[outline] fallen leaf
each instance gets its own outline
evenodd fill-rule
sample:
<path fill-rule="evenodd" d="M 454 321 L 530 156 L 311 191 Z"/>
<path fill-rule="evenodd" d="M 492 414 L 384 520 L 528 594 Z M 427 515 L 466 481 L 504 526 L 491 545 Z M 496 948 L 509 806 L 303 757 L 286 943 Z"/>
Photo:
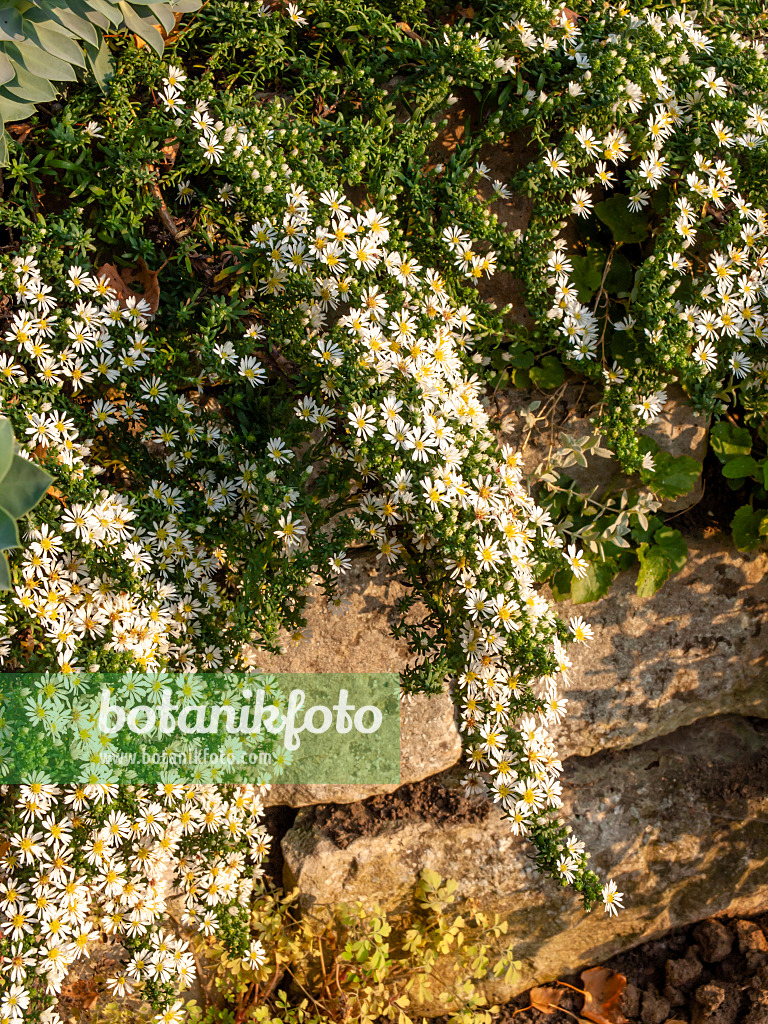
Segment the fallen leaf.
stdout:
<path fill-rule="evenodd" d="M 161 162 L 170 168 L 174 165 L 176 157 L 178 153 L 180 144 L 178 140 L 171 138 L 166 140 L 160 151 L 163 155 L 165 159 Z"/>
<path fill-rule="evenodd" d="M 150 271 L 143 259 L 139 258 L 135 268 L 126 267 L 119 269 L 113 264 L 105 263 L 97 269 L 97 276 L 105 279 L 114 292 L 121 305 L 125 306 L 129 298 L 144 298 L 148 303 L 153 314 L 157 312 L 159 305 L 159 294 L 158 273 Z M 141 286 L 142 292 L 137 292 L 131 287 L 134 283 Z"/>
<path fill-rule="evenodd" d="M 46 493 L 62 501 L 62 503 L 65 503 L 64 493 L 59 489 L 52 484 L 48 489 Z"/>
<path fill-rule="evenodd" d="M 596 1024 L 627 1024 L 627 1020 L 619 1010 L 619 1002 L 627 981 L 625 976 L 602 966 L 586 970 L 580 974 L 584 989 L 584 1004 L 581 1010 L 583 1016 Z"/>
<path fill-rule="evenodd" d="M 406 22 L 397 22 L 396 27 L 400 29 L 407 37 L 422 44 L 426 43 L 426 39 L 414 32 Z"/>
<path fill-rule="evenodd" d="M 475 12 L 472 6 L 469 6 L 465 8 L 459 7 L 457 11 L 458 15 L 468 20 L 472 20 L 475 16 Z"/>
<path fill-rule="evenodd" d="M 531 1007 L 545 1014 L 550 1014 L 557 1008 L 564 993 L 564 989 L 551 987 L 536 987 L 529 991 L 529 996 Z"/>

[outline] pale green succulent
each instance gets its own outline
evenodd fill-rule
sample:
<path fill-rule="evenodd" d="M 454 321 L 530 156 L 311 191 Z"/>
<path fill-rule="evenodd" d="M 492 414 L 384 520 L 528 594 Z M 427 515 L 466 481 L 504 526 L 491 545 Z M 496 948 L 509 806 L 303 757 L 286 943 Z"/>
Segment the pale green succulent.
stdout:
<path fill-rule="evenodd" d="M 101 87 L 105 90 L 114 70 L 104 33 L 124 29 L 135 33 L 159 54 L 163 53 L 164 39 L 157 24 L 168 34 L 175 26 L 174 14 L 191 12 L 201 8 L 202 0 L 158 0 L 151 2 L 136 0 L 0 0 L 0 119 L 3 124 L 24 119 L 34 113 L 36 103 L 54 100 L 57 94 L 55 83 L 76 81 L 78 69 L 92 71 Z M 7 135 L 4 130 L 0 138 L 0 167 L 7 163 Z"/>
<path fill-rule="evenodd" d="M 10 568 L 4 551 L 21 546 L 17 521 L 37 505 L 53 482 L 53 477 L 39 466 L 15 454 L 15 441 L 12 426 L 8 419 L 0 417 L 0 590 L 11 590 Z"/>

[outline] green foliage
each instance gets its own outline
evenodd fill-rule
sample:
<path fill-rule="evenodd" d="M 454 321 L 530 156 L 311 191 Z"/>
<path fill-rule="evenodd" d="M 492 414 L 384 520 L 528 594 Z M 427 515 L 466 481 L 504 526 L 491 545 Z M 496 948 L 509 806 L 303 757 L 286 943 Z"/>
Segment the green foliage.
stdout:
<path fill-rule="evenodd" d="M 647 236 L 649 226 L 648 219 L 640 214 L 632 212 L 628 206 L 628 196 L 617 194 L 595 205 L 595 214 L 610 230 L 616 244 L 641 242 Z"/>
<path fill-rule="evenodd" d="M 636 552 L 640 565 L 636 587 L 639 597 L 651 597 L 673 573 L 678 572 L 685 564 L 687 557 L 687 545 L 680 532 L 662 525 L 654 529 L 650 539 L 641 541 Z M 647 536 L 652 531 L 644 531 Z"/>
<path fill-rule="evenodd" d="M 672 499 L 689 494 L 702 474 L 702 464 L 690 456 L 674 456 L 660 448 L 650 439 L 644 438 L 640 443 L 640 449 L 653 455 L 654 470 L 642 474 L 651 486 L 654 493 L 661 499 Z"/>
<path fill-rule="evenodd" d="M 230 1011 L 236 1021 L 269 1024 L 303 1024 L 311 1019 L 316 1024 L 334 1024 L 352 1020 L 365 1024 L 388 1020 L 403 1024 L 422 1018 L 417 1009 L 427 1003 L 444 1010 L 452 1024 L 490 1024 L 495 1008 L 488 1005 L 478 985 L 485 979 L 502 978 L 509 983 L 520 970 L 507 937 L 507 922 L 495 915 L 484 914 L 465 901 L 457 908 L 459 882 L 444 879 L 435 871 L 424 869 L 412 891 L 404 895 L 394 909 L 357 904 L 297 910 L 298 893 L 259 892 L 253 903 L 252 929 L 268 952 L 267 961 L 255 971 L 228 955 L 217 941 L 201 944 L 198 952 L 216 966 L 216 987 L 230 1005 L 221 1017 L 215 1011 L 205 1020 L 222 1024 Z"/>
<path fill-rule="evenodd" d="M 174 15 L 199 10 L 203 0 L 39 0 L 35 4 L 24 0 L 5 0 L 0 9 L 0 123 L 19 121 L 33 115 L 37 104 L 54 100 L 61 83 L 76 82 L 78 71 L 90 70 L 103 90 L 114 75 L 115 67 L 105 36 L 106 32 L 126 30 L 134 33 L 161 55 L 165 44 L 164 35 L 173 31 L 176 21 Z M 0 167 L 8 163 L 8 134 L 3 130 L 0 140 Z"/>
<path fill-rule="evenodd" d="M 37 505 L 53 482 L 53 477 L 40 467 L 15 453 L 15 440 L 10 420 L 0 417 L 0 590 L 11 590 L 11 575 L 5 551 L 21 546 L 17 522 Z"/>
<path fill-rule="evenodd" d="M 737 510 L 731 524 L 732 536 L 736 547 L 742 551 L 752 551 L 768 540 L 768 454 L 765 449 L 768 438 L 768 425 L 763 423 L 754 435 L 747 429 L 727 420 L 723 420 L 712 429 L 712 447 L 722 465 L 723 475 L 732 489 L 739 490 L 746 486 L 751 501 Z"/>

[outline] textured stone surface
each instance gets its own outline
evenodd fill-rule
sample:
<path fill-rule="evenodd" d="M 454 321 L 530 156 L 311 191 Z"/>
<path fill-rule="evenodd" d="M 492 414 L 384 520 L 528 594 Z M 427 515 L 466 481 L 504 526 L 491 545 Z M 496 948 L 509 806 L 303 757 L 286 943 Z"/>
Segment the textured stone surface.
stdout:
<path fill-rule="evenodd" d="M 716 713 L 737 713 L 768 717 L 768 556 L 764 552 L 742 555 L 716 538 L 689 544 L 689 560 L 650 600 L 637 598 L 634 573 L 621 574 L 605 597 L 587 606 L 560 602 L 554 607 L 563 619 L 580 613 L 594 626 L 595 636 L 589 647 L 572 645 L 568 714 L 554 733 L 561 756 L 588 755 L 609 747 L 629 747 Z M 396 598 L 404 592 L 382 572 L 370 573 L 368 560 L 358 557 L 350 574 L 350 610 L 342 617 L 330 617 L 322 600 L 312 605 L 307 616 L 314 635 L 311 642 L 279 658 L 262 658 L 261 667 L 274 671 L 396 671 L 407 660 L 407 648 L 388 634 Z M 447 696 L 404 708 L 402 781 L 411 781 L 443 770 L 459 758 L 458 734 L 451 720 Z M 331 795 L 327 790 L 312 793 L 312 802 L 347 801 L 362 798 L 347 787 L 348 792 Z M 271 794 L 268 802 L 291 802 L 295 807 L 309 801 L 309 794 L 293 795 L 284 787 L 285 795 Z M 381 787 L 365 791 L 365 795 L 392 790 Z"/>
<path fill-rule="evenodd" d="M 587 755 L 607 747 L 630 746 L 667 733 L 709 715 L 734 712 L 768 718 L 768 554 L 742 555 L 714 539 L 689 544 L 689 562 L 650 599 L 640 599 L 635 592 L 635 573 L 622 573 L 605 597 L 589 605 L 555 604 L 555 609 L 563 619 L 581 613 L 594 628 L 595 636 L 589 646 L 572 645 L 568 715 L 553 733 L 562 756 Z"/>
<path fill-rule="evenodd" d="M 375 833 L 355 838 L 341 850 L 314 822 L 315 810 L 303 810 L 282 842 L 287 885 L 299 884 L 305 905 L 358 900 L 393 907 L 426 866 L 458 881 L 460 900 L 475 900 L 483 910 L 502 913 L 509 921 L 516 957 L 525 964 L 521 976 L 509 986 L 489 982 L 485 990 L 493 1002 L 605 959 L 663 931 L 717 914 L 749 915 L 765 907 L 768 890 L 768 722 L 721 715 L 628 751 L 612 751 L 586 758 L 571 758 L 565 767 L 565 816 L 592 854 L 595 870 L 612 875 L 626 895 L 624 913 L 611 919 L 599 909 L 588 915 L 581 910 L 575 894 L 537 876 L 530 863 L 526 841 L 513 837 L 493 806 L 480 805 L 474 821 L 382 820 Z M 442 778 L 446 787 L 458 784 L 452 771 Z"/>
<path fill-rule="evenodd" d="M 448 693 L 433 696 L 417 695 L 401 704 L 401 735 L 400 784 L 420 781 L 452 766 L 460 759 L 462 750 L 460 736 L 454 720 L 454 705 Z M 276 785 L 265 796 L 264 803 L 268 806 L 283 804 L 298 807 L 320 803 L 349 803 L 382 793 L 389 793 L 397 789 L 396 785 Z"/>
<path fill-rule="evenodd" d="M 583 440 L 593 434 L 588 409 L 598 401 L 599 393 L 593 389 L 587 389 L 580 383 L 568 383 L 560 401 L 547 407 L 547 414 L 531 431 L 518 411 L 537 399 L 542 402 L 543 394 L 535 389 L 520 390 L 508 389 L 495 394 L 489 411 L 498 419 L 500 440 L 522 449 L 524 471 L 530 474 L 561 445 L 561 435 L 565 434 L 577 440 Z M 640 432 L 655 441 L 661 449 L 676 457 L 689 456 L 703 464 L 708 444 L 708 418 L 693 409 L 688 398 L 678 385 L 673 384 L 667 390 L 668 399 L 658 418 L 652 423 L 643 426 Z M 587 456 L 587 466 L 572 465 L 565 470 L 576 482 L 584 493 L 594 493 L 599 497 L 610 489 L 618 492 L 631 486 L 637 489 L 637 480 L 632 480 L 623 473 L 618 462 L 612 458 L 603 458 L 592 453 Z M 680 512 L 696 504 L 702 498 L 703 488 L 700 475 L 695 485 L 688 494 L 660 502 L 663 512 Z"/>
<path fill-rule="evenodd" d="M 708 439 L 709 418 L 691 407 L 689 400 L 680 386 L 673 384 L 666 389 L 668 400 L 657 420 L 643 428 L 642 433 L 653 439 L 661 449 L 676 457 L 690 456 L 702 464 L 707 451 Z M 701 474 L 692 490 L 687 494 L 674 499 L 668 499 L 662 502 L 662 512 L 679 512 L 691 507 L 699 501 L 704 493 Z"/>
<path fill-rule="evenodd" d="M 307 616 L 311 639 L 309 643 L 290 648 L 281 657 L 258 652 L 257 666 L 260 670 L 271 672 L 399 672 L 409 659 L 407 643 L 391 636 L 390 625 L 397 621 L 396 603 L 407 591 L 393 579 L 392 574 L 371 558 L 359 556 L 354 558 L 351 568 L 344 576 L 342 589 L 347 599 L 347 612 L 341 615 L 332 613 L 322 597 L 310 603 Z"/>
<path fill-rule="evenodd" d="M 258 654 L 258 668 L 270 672 L 398 672 L 410 661 L 407 645 L 390 634 L 390 624 L 397 621 L 396 602 L 407 591 L 371 559 L 357 557 L 344 579 L 344 592 L 348 599 L 348 610 L 341 616 L 331 614 L 324 599 L 320 598 L 310 605 L 307 617 L 311 634 L 310 642 L 288 650 L 281 657 Z M 461 755 L 461 741 L 453 716 L 453 704 L 447 693 L 433 697 L 419 695 L 403 703 L 401 711 L 401 783 L 418 781 L 454 765 Z M 296 807 L 323 802 L 349 803 L 379 793 L 391 792 L 397 786 L 342 786 L 286 785 L 273 787 L 265 798 L 265 805 L 285 804 Z"/>

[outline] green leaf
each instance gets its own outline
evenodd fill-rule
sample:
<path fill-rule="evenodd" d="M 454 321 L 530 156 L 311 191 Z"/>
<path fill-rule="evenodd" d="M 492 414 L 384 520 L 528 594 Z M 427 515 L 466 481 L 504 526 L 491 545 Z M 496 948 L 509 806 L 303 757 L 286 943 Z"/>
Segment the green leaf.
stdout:
<path fill-rule="evenodd" d="M 0 550 L 6 550 L 12 548 L 17 548 L 21 546 L 16 519 L 0 507 Z"/>
<path fill-rule="evenodd" d="M 642 241 L 646 237 L 648 230 L 648 223 L 645 217 L 640 214 L 631 212 L 628 207 L 628 197 L 620 194 L 616 194 L 595 206 L 595 214 L 612 232 L 614 239 L 617 243 L 634 243 Z"/>
<path fill-rule="evenodd" d="M 166 34 L 170 34 L 174 30 L 176 23 L 174 16 L 165 3 L 152 3 L 146 5 L 152 12 L 158 22 L 159 22 Z"/>
<path fill-rule="evenodd" d="M 531 379 L 536 386 L 544 390 L 550 390 L 560 386 L 563 382 L 564 378 L 564 369 L 562 364 L 555 356 L 549 355 L 543 358 L 540 365 L 532 367 L 529 372 Z"/>
<path fill-rule="evenodd" d="M 8 145 L 9 137 L 6 131 L 3 130 L 0 136 L 0 167 L 8 166 Z"/>
<path fill-rule="evenodd" d="M 0 88 L 0 118 L 2 118 L 3 123 L 20 121 L 36 112 L 34 103 L 24 103 L 7 95 L 3 92 L 5 85 Z"/>
<path fill-rule="evenodd" d="M 732 480 L 757 475 L 758 465 L 755 459 L 748 455 L 738 455 L 724 463 L 722 472 L 724 477 Z"/>
<path fill-rule="evenodd" d="M 688 552 L 687 545 L 680 531 L 667 526 L 663 526 L 653 534 L 653 542 L 661 548 L 670 561 L 673 573 L 681 570 L 687 561 Z"/>
<path fill-rule="evenodd" d="M 587 569 L 587 576 L 581 579 L 573 579 L 571 586 L 571 599 L 576 604 L 588 603 L 602 597 L 608 590 L 618 574 L 618 568 L 611 558 L 603 562 L 590 562 Z"/>
<path fill-rule="evenodd" d="M 505 353 L 510 357 L 507 359 L 503 359 L 499 369 L 503 366 L 508 366 L 516 368 L 527 369 L 534 365 L 536 356 L 534 352 L 523 345 L 518 344 L 509 346 Z"/>
<path fill-rule="evenodd" d="M 646 598 L 655 594 L 669 577 L 672 569 L 672 562 L 664 549 L 656 544 L 651 545 L 643 544 L 637 548 L 637 554 L 640 565 L 636 586 L 637 594 L 642 598 Z"/>
<path fill-rule="evenodd" d="M 61 27 L 75 38 L 88 42 L 95 46 L 99 45 L 99 34 L 89 20 L 72 9 L 72 5 L 52 3 L 48 2 L 45 11 L 31 10 L 25 12 L 25 20 L 30 20 L 37 24 L 46 24 L 50 26 L 51 19 L 57 22 Z"/>
<path fill-rule="evenodd" d="M 8 471 L 11 465 L 14 453 L 14 446 L 15 442 L 13 430 L 11 422 L 6 418 L 0 418 L 0 482 Z"/>
<path fill-rule="evenodd" d="M 68 33 L 56 30 L 50 23 L 46 25 L 36 25 L 25 20 L 25 26 L 30 42 L 38 45 L 48 54 L 70 65 L 85 68 L 85 59 L 81 48 L 77 41 Z M 49 75 L 45 77 L 53 77 Z"/>
<path fill-rule="evenodd" d="M 675 457 L 668 453 L 660 450 L 654 454 L 655 468 L 651 478 L 650 485 L 657 496 L 663 500 L 675 498 L 689 493 L 695 485 L 702 471 L 702 464 L 689 456 L 683 456 Z"/>
<path fill-rule="evenodd" d="M 203 0 L 171 0 L 171 8 L 174 12 L 185 13 L 193 13 L 201 8 Z"/>
<path fill-rule="evenodd" d="M 114 3 L 110 3 L 105 0 L 69 0 L 68 5 L 88 19 L 91 23 L 104 31 L 108 31 L 114 26 L 118 26 L 121 21 L 121 16 Z"/>
<path fill-rule="evenodd" d="M 119 8 L 123 16 L 125 27 L 137 35 L 155 50 L 158 55 L 162 55 L 165 43 L 162 36 L 149 20 L 141 18 L 126 0 L 119 0 Z"/>
<path fill-rule="evenodd" d="M 57 92 L 49 80 L 31 74 L 19 64 L 12 62 L 16 72 L 15 80 L 3 86 L 4 93 L 23 102 L 30 102 L 34 103 L 49 102 L 56 98 Z"/>
<path fill-rule="evenodd" d="M 605 255 L 601 253 L 590 252 L 585 256 L 572 256 L 571 261 L 573 268 L 572 279 L 577 288 L 579 301 L 583 303 L 588 303 L 600 285 L 605 265 Z"/>
<path fill-rule="evenodd" d="M 634 281 L 634 270 L 629 260 L 622 253 L 614 253 L 604 284 L 605 291 L 610 294 L 629 293 L 632 289 Z"/>
<path fill-rule="evenodd" d="M 102 92 L 106 93 L 109 83 L 114 76 L 116 68 L 106 40 L 102 38 L 98 49 L 85 42 L 84 47 L 88 61 L 98 84 Z"/>
<path fill-rule="evenodd" d="M 7 42 L 15 42 L 24 38 L 21 15 L 16 8 L 7 6 L 0 10 L 0 41 Z"/>
<path fill-rule="evenodd" d="M 14 454 L 10 468 L 0 483 L 0 506 L 16 519 L 20 518 L 37 505 L 53 481 L 53 477 L 39 466 Z"/>
<path fill-rule="evenodd" d="M 723 462 L 737 455 L 747 455 L 751 452 L 752 440 L 749 430 L 726 421 L 721 421 L 713 426 L 710 433 L 710 441 L 712 448 L 719 459 Z"/>
<path fill-rule="evenodd" d="M 732 535 L 736 547 L 741 551 L 748 551 L 753 550 L 759 546 L 761 542 L 760 530 L 765 510 L 753 510 L 751 506 L 746 505 L 737 510 L 731 524 Z"/>
<path fill-rule="evenodd" d="M 7 45 L 6 51 L 9 56 L 17 60 L 28 71 L 32 74 L 55 81 L 76 81 L 76 75 L 71 65 L 58 57 L 47 52 L 31 40 Z"/>
<path fill-rule="evenodd" d="M 630 535 L 636 543 L 651 543 L 653 536 L 663 525 L 661 519 L 656 516 L 652 515 L 647 517 L 647 528 L 644 529 L 639 523 L 631 530 Z"/>
<path fill-rule="evenodd" d="M 9 564 L 5 555 L 0 553 L 0 591 L 4 590 L 6 591 L 12 589 L 12 585 Z"/>
<path fill-rule="evenodd" d="M 0 51 L 0 86 L 10 81 L 12 81 L 15 75 L 15 70 L 10 60 L 4 52 Z"/>

